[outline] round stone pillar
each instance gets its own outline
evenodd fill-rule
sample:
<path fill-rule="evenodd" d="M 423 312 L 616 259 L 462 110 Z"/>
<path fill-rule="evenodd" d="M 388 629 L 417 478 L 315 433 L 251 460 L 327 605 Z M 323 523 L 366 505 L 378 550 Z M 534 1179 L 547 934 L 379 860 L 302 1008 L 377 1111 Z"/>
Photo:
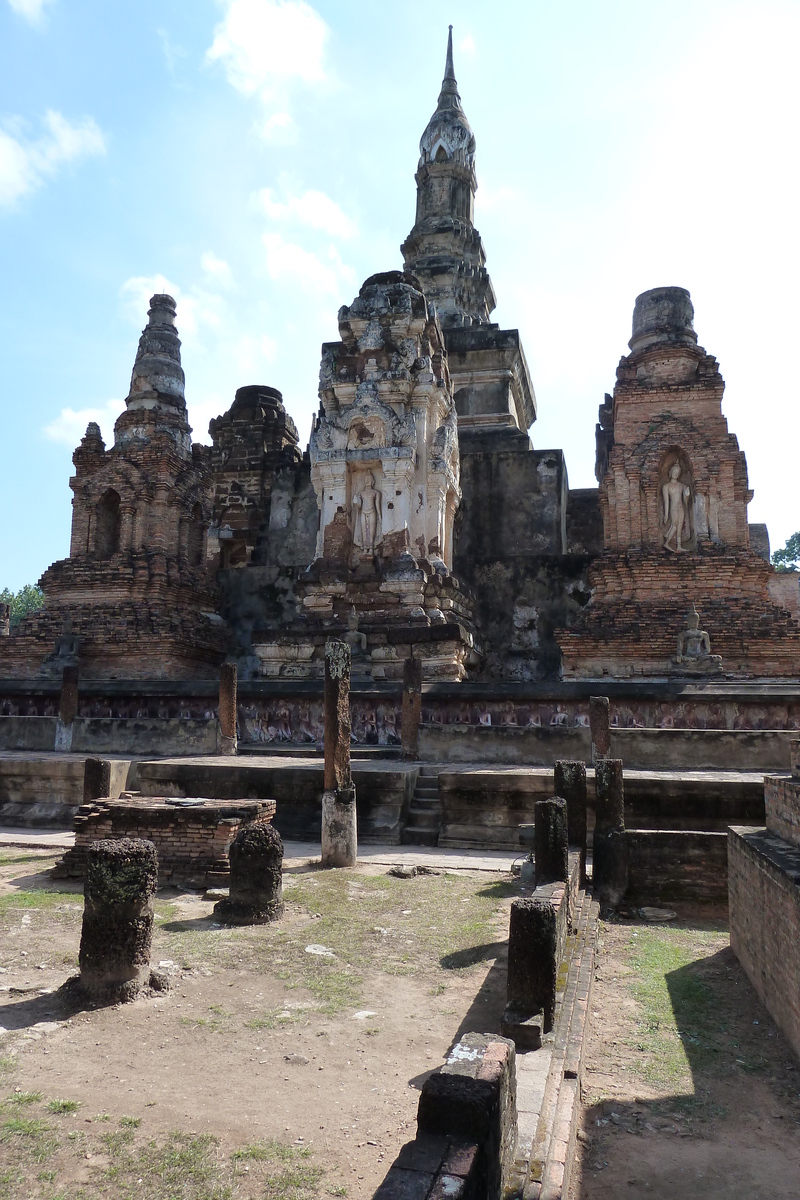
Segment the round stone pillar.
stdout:
<path fill-rule="evenodd" d="M 283 915 L 282 880 L 283 845 L 279 832 L 268 822 L 255 822 L 242 828 L 232 842 L 229 850 L 230 868 L 230 881 L 229 898 L 219 901 L 214 908 L 214 917 L 228 924 L 264 924 L 277 920 Z"/>
<path fill-rule="evenodd" d="M 150 955 L 158 872 L 156 848 L 152 842 L 142 839 L 125 838 L 94 841 L 88 848 L 86 861 L 85 900 L 79 956 L 81 986 L 93 998 L 111 1002 L 131 1001 L 150 980 Z"/>

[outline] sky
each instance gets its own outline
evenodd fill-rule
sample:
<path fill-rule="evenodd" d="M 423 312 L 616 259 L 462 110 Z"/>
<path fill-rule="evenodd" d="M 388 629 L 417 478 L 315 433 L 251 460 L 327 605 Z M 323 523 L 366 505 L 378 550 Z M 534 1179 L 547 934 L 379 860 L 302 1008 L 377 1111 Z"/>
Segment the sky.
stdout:
<path fill-rule="evenodd" d="M 748 519 L 768 524 L 774 550 L 800 527 L 796 480 L 800 422 L 800 376 L 794 356 L 800 324 L 799 158 L 798 154 L 800 3 L 724 0 L 546 0 L 409 0 L 396 5 L 354 0 L 0 0 L 0 589 L 30 583 L 69 549 L 71 454 L 92 419 L 111 444 L 152 292 L 168 290 L 177 300 L 189 412 L 195 440 L 208 442 L 208 420 L 229 408 L 238 386 L 257 382 L 278 387 L 306 445 L 316 401 L 321 342 L 338 338 L 336 314 L 370 274 L 402 266 L 399 247 L 413 224 L 419 137 L 435 107 L 443 71 L 448 23 L 454 24 L 455 65 L 462 101 L 477 139 L 476 219 L 499 302 L 493 320 L 521 332 L 539 407 L 530 435 L 535 448 L 564 448 L 571 487 L 593 487 L 596 411 L 627 348 L 635 296 L 656 285 L 684 285 L 692 294 L 699 342 L 718 359 L 726 382 L 724 412 L 747 457 L 753 499 Z"/>

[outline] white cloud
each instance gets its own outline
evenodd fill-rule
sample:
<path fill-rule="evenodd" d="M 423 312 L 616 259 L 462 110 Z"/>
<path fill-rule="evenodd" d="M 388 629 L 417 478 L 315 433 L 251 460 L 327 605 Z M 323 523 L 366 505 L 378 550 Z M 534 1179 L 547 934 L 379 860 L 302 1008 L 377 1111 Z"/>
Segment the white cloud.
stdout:
<path fill-rule="evenodd" d="M 265 213 L 274 220 L 294 222 L 324 232 L 333 237 L 350 238 L 357 234 L 357 226 L 331 198 L 321 191 L 311 189 L 306 191 L 301 195 L 288 194 L 284 183 L 284 200 L 277 199 L 274 190 L 270 188 L 262 189 L 258 194 L 259 201 Z"/>
<path fill-rule="evenodd" d="M 10 205 L 42 184 L 46 177 L 53 175 L 62 164 L 82 158 L 105 153 L 105 141 L 101 131 L 92 118 L 84 118 L 74 124 L 57 111 L 48 110 L 44 119 L 45 133 L 36 140 L 26 142 L 21 136 L 0 130 L 0 205 Z"/>
<path fill-rule="evenodd" d="M 260 131 L 269 142 L 290 140 L 294 127 L 288 108 L 289 93 L 296 85 L 318 86 L 329 80 L 325 64 L 325 46 L 329 31 L 324 21 L 314 8 L 303 0 L 220 0 L 225 10 L 224 18 L 215 30 L 213 42 L 206 55 L 208 61 L 222 63 L 229 83 L 243 94 L 258 96 L 270 112 Z"/>
<path fill-rule="evenodd" d="M 298 245 L 285 241 L 279 233 L 266 233 L 262 239 L 266 251 L 267 269 L 271 279 L 278 282 L 294 283 L 302 290 L 316 295 L 323 294 L 340 297 L 344 288 L 352 288 L 355 283 L 355 272 L 344 263 L 335 247 L 330 246 L 328 250 L 328 262 L 324 262 L 318 255 Z"/>
<path fill-rule="evenodd" d="M 27 20 L 32 24 L 36 25 L 41 23 L 45 6 L 54 2 L 54 0 L 9 0 L 9 4 L 13 11 Z"/>
<path fill-rule="evenodd" d="M 294 79 L 313 84 L 325 80 L 324 50 L 329 30 L 322 18 L 305 0 L 223 0 L 226 10 L 225 17 L 215 31 L 214 42 L 206 54 L 210 61 L 222 61 L 229 83 L 245 94 L 259 93 L 271 97 L 280 84 Z"/>
<path fill-rule="evenodd" d="M 44 434 L 51 440 L 75 448 L 85 434 L 87 425 L 93 421 L 99 424 L 106 444 L 113 442 L 113 430 L 116 419 L 125 408 L 124 402 L 120 400 L 109 400 L 101 407 L 92 407 L 76 410 L 69 407 L 63 408 L 58 417 L 44 427 Z"/>
<path fill-rule="evenodd" d="M 225 288 L 230 288 L 234 286 L 233 274 L 229 265 L 226 261 L 218 257 L 212 251 L 206 251 L 201 257 L 201 265 L 203 272 L 219 286 Z"/>
<path fill-rule="evenodd" d="M 272 144 L 287 144 L 294 141 L 296 136 L 296 127 L 292 117 L 288 112 L 280 111 L 271 115 L 260 127 L 260 132 L 264 140 Z"/>
<path fill-rule="evenodd" d="M 195 287 L 187 293 L 160 273 L 149 276 L 130 277 L 121 287 L 120 291 L 128 316 L 132 323 L 142 328 L 146 322 L 150 299 L 153 294 L 166 293 L 175 298 L 177 310 L 176 324 L 183 341 L 196 338 L 202 328 L 220 332 L 224 323 L 224 301 L 222 297 Z"/>

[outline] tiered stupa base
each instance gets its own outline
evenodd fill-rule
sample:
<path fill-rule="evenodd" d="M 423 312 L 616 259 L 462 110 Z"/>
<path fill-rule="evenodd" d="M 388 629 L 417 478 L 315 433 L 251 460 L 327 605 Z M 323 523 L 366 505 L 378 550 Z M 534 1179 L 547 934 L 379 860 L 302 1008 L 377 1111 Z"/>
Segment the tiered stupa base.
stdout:
<path fill-rule="evenodd" d="M 344 637 L 352 643 L 354 676 L 388 681 L 402 679 L 404 660 L 412 656 L 421 659 L 423 680 L 457 682 L 465 678 L 468 666 L 478 661 L 473 622 L 473 602 L 452 575 L 424 560 L 416 560 L 409 554 L 389 562 L 365 557 L 354 570 L 334 569 L 320 560 L 311 567 L 300 587 L 304 616 L 280 631 L 253 635 L 254 650 L 259 660 L 258 674 L 271 678 L 321 678 L 324 670 L 324 647 L 327 639 Z M 347 632 L 353 609 L 358 619 L 358 633 Z M 360 633 L 367 639 L 362 649 Z"/>
<path fill-rule="evenodd" d="M 771 572 L 767 563 L 752 552 L 709 548 L 698 554 L 679 555 L 631 550 L 623 554 L 605 554 L 593 564 L 590 575 L 594 596 L 573 627 L 556 633 L 563 655 L 564 678 L 617 678 L 703 675 L 702 666 L 676 662 L 678 637 L 685 626 L 689 605 L 697 604 L 701 627 L 709 633 L 712 654 L 722 656 L 722 675 L 743 678 L 800 678 L 800 628 L 789 612 L 772 603 L 767 587 Z"/>

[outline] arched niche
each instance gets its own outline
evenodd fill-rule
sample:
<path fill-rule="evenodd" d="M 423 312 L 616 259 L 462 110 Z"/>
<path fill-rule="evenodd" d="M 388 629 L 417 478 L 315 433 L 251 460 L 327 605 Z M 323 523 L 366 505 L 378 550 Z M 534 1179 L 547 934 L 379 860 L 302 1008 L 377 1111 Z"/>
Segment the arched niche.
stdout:
<path fill-rule="evenodd" d="M 697 551 L 696 492 L 694 475 L 690 458 L 684 449 L 678 446 L 673 446 L 665 450 L 659 462 L 658 477 L 658 502 L 660 538 L 662 547 L 669 550 L 676 550 L 679 543 L 682 551 Z M 676 523 L 680 523 L 680 529 L 672 529 Z"/>
<path fill-rule="evenodd" d="M 378 416 L 370 415 L 368 416 L 357 416 L 352 420 L 348 429 L 347 442 L 347 449 L 368 450 L 375 448 L 383 448 L 386 444 L 386 427 L 384 421 Z"/>
<path fill-rule="evenodd" d="M 103 559 L 109 559 L 119 550 L 121 518 L 120 511 L 120 495 L 113 489 L 109 488 L 102 496 L 96 507 L 95 516 L 95 533 L 94 546 L 97 557 Z"/>

